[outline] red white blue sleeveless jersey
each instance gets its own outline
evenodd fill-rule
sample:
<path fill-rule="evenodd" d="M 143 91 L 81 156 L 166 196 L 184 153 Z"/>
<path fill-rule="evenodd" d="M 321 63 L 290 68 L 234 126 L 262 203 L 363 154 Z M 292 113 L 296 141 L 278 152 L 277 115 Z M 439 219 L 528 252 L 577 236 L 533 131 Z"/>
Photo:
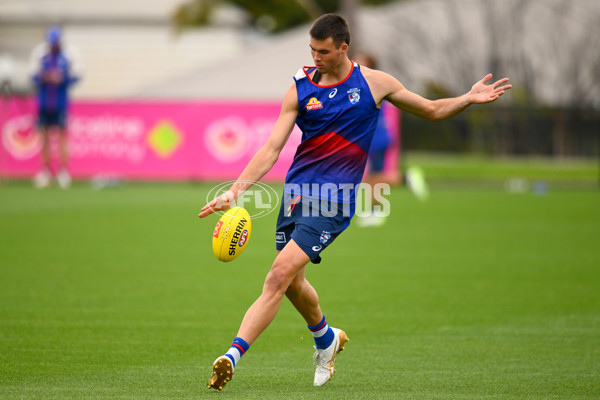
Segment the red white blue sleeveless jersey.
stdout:
<path fill-rule="evenodd" d="M 284 191 L 289 194 L 293 186 L 295 194 L 313 198 L 323 198 L 321 188 L 325 185 L 338 187 L 337 194 L 326 194 L 327 200 L 355 204 L 355 187 L 361 182 L 367 161 L 368 152 L 377 124 L 380 111 L 375 102 L 368 85 L 357 64 L 353 62 L 353 67 L 347 77 L 338 84 L 327 86 L 314 83 L 309 76 L 316 67 L 303 67 L 294 77 L 298 97 L 299 111 L 296 122 L 302 133 L 302 138 L 286 178 Z M 297 193 L 298 184 L 302 189 L 301 193 Z"/>

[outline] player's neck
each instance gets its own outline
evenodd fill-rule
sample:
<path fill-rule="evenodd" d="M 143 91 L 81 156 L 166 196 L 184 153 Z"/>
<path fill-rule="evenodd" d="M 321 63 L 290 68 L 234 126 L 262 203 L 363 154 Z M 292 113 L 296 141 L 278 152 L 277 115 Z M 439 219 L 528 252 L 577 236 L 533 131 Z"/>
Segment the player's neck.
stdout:
<path fill-rule="evenodd" d="M 339 66 L 328 72 L 324 74 L 319 82 L 320 85 L 334 85 L 344 80 L 350 73 L 353 66 L 353 62 L 346 57 L 340 64 Z"/>

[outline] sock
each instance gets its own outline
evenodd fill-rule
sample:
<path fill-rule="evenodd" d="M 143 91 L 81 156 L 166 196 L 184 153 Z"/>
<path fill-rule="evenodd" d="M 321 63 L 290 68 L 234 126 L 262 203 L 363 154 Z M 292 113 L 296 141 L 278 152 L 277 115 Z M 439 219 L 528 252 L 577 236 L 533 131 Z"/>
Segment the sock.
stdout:
<path fill-rule="evenodd" d="M 249 344 L 240 337 L 236 337 L 233 342 L 228 352 L 225 354 L 233 363 L 234 369 L 236 364 L 249 348 Z"/>
<path fill-rule="evenodd" d="M 307 325 L 309 329 L 313 335 L 317 349 L 324 349 L 330 346 L 334 339 L 334 334 L 332 329 L 328 325 L 324 315 L 322 321 L 318 324 L 314 326 Z"/>

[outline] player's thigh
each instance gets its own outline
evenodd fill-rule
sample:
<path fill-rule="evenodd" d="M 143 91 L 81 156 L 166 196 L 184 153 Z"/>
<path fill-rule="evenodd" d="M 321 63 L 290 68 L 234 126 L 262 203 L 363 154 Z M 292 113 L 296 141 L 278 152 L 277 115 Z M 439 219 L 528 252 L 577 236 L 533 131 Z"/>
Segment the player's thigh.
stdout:
<path fill-rule="evenodd" d="M 292 284 L 292 285 L 297 284 L 303 283 L 305 279 L 305 275 L 306 265 L 304 265 L 296 274 L 293 279 Z M 281 252 L 281 250 L 277 250 L 275 255 L 279 255 Z"/>

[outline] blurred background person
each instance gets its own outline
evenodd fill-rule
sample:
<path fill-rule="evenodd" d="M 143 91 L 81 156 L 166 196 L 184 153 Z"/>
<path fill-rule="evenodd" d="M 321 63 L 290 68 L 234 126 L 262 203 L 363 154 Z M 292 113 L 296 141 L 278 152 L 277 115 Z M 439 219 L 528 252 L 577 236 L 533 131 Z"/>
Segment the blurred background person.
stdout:
<path fill-rule="evenodd" d="M 53 172 L 52 167 L 51 134 L 54 129 L 58 132 L 60 154 L 58 170 L 56 172 L 56 180 L 61 188 L 68 188 L 72 182 L 68 169 L 68 162 L 69 158 L 67 142 L 67 117 L 70 87 L 80 80 L 81 76 L 77 58 L 74 51 L 63 44 L 61 29 L 57 26 L 52 26 L 46 32 L 46 42 L 39 45 L 32 51 L 30 62 L 30 71 L 35 87 L 37 95 L 37 127 L 43 139 L 42 156 L 42 167 L 40 171 L 34 178 L 34 186 L 38 188 L 46 188 L 51 182 Z"/>
<path fill-rule="evenodd" d="M 374 226 L 380 226 L 385 224 L 387 216 L 375 214 L 375 207 L 380 205 L 377 196 L 375 196 L 374 185 L 381 183 L 391 184 L 384 171 L 387 151 L 392 142 L 391 138 L 386 125 L 385 114 L 382 110 L 379 115 L 377 126 L 369 149 L 368 160 L 368 169 L 363 181 L 371 186 L 371 211 L 369 215 L 365 216 L 356 216 L 357 225 L 361 227 Z M 378 68 L 375 56 L 369 53 L 359 53 L 354 57 L 354 61 L 360 65 L 369 68 L 374 69 Z M 383 103 L 382 108 L 384 108 L 386 103 Z"/>

